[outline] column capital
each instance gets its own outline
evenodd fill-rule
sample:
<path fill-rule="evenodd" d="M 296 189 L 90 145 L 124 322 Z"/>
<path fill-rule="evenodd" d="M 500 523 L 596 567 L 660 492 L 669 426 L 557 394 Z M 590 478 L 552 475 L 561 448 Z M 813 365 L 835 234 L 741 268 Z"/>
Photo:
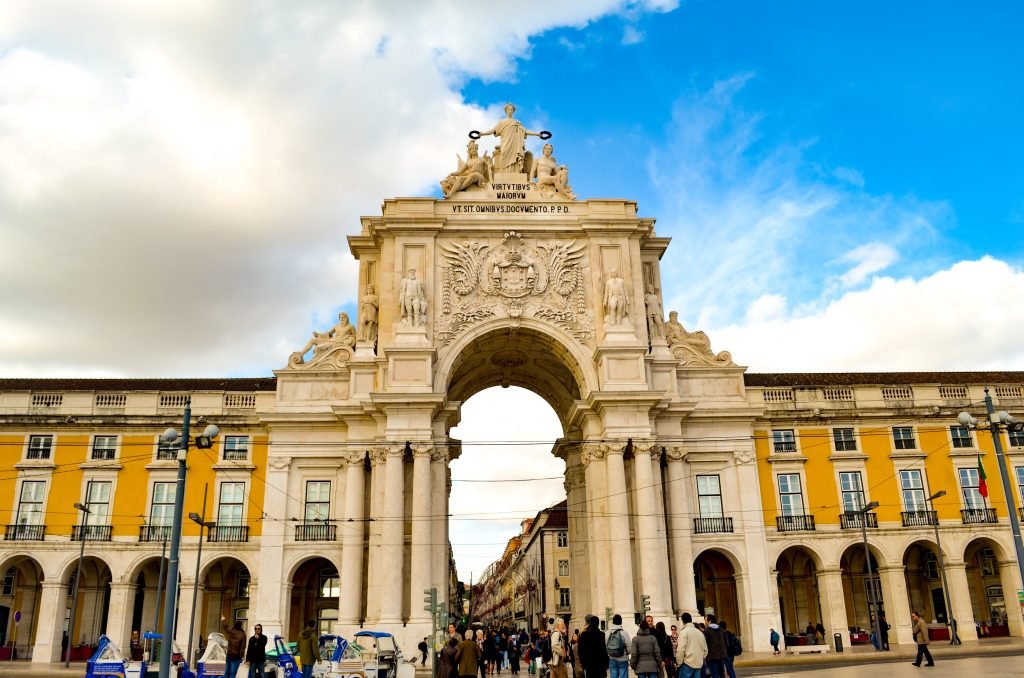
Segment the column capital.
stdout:
<path fill-rule="evenodd" d="M 603 443 L 597 442 L 587 442 L 582 445 L 582 449 L 580 457 L 581 461 L 581 465 L 585 468 L 589 465 L 592 460 L 600 460 L 605 458 L 606 452 L 606 447 Z"/>
<path fill-rule="evenodd" d="M 434 449 L 433 443 L 427 442 L 414 442 L 410 444 L 414 458 L 420 458 L 424 457 L 428 458 L 432 458 Z"/>
<path fill-rule="evenodd" d="M 430 455 L 432 462 L 440 462 L 447 463 L 450 457 L 448 447 L 440 444 L 433 447 Z"/>
<path fill-rule="evenodd" d="M 372 464 L 375 465 L 383 464 L 387 457 L 389 448 L 385 446 L 378 446 L 369 450 L 369 456 Z"/>
<path fill-rule="evenodd" d="M 357 451 L 348 451 L 341 454 L 342 459 L 350 465 L 361 465 L 364 461 L 368 453 L 362 449 Z"/>
<path fill-rule="evenodd" d="M 688 453 L 688 451 L 681 445 L 664 445 L 663 447 L 667 460 L 672 461 L 681 461 L 685 459 Z"/>
<path fill-rule="evenodd" d="M 653 439 L 633 439 L 633 450 L 634 456 L 640 454 L 645 454 L 650 455 L 654 449 L 657 442 Z"/>
<path fill-rule="evenodd" d="M 405 452 L 405 443 L 401 444 L 391 444 L 384 447 L 385 452 L 385 456 L 389 458 L 396 457 L 403 457 Z"/>
<path fill-rule="evenodd" d="M 579 467 L 575 467 L 566 470 L 565 477 L 564 486 L 567 492 L 568 492 L 574 489 L 582 488 L 585 484 L 585 473 L 583 468 Z"/>
<path fill-rule="evenodd" d="M 273 471 L 284 471 L 289 469 L 292 461 L 290 457 L 269 457 L 267 461 L 269 469 Z"/>

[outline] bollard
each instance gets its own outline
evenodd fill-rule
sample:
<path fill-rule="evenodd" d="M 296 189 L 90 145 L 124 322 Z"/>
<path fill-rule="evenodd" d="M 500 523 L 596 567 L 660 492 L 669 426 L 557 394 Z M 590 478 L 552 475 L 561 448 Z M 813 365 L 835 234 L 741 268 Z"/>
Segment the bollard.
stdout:
<path fill-rule="evenodd" d="M 843 652 L 843 646 L 842 635 L 839 633 L 834 633 L 834 637 L 835 651 L 839 653 Z"/>

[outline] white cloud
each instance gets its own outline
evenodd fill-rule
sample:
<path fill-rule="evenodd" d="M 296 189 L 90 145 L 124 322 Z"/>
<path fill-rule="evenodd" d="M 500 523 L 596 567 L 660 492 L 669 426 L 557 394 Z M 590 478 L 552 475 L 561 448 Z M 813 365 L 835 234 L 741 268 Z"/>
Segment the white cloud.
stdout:
<path fill-rule="evenodd" d="M 811 312 L 794 312 L 774 317 L 752 317 L 746 322 L 709 330 L 715 350 L 730 349 L 736 361 L 758 371 L 914 371 L 921 370 L 1024 369 L 1024 344 L 1020 340 L 1020 331 L 1024 324 L 1024 271 L 989 256 L 979 260 L 962 262 L 920 278 L 876 277 L 866 289 L 848 292 Z"/>
<path fill-rule="evenodd" d="M 841 283 L 845 286 L 854 286 L 864 281 L 869 276 L 888 267 L 899 259 L 899 254 L 891 247 L 881 242 L 872 242 L 858 246 L 843 256 L 842 260 L 856 264 L 840 276 Z"/>
<path fill-rule="evenodd" d="M 631 25 L 626 25 L 624 29 L 623 36 L 621 41 L 623 45 L 632 45 L 642 43 L 645 37 L 643 32 Z"/>
<path fill-rule="evenodd" d="M 845 167 L 838 167 L 833 170 L 833 176 L 841 180 L 859 188 L 863 188 L 865 184 L 865 181 L 862 173 L 856 169 Z"/>

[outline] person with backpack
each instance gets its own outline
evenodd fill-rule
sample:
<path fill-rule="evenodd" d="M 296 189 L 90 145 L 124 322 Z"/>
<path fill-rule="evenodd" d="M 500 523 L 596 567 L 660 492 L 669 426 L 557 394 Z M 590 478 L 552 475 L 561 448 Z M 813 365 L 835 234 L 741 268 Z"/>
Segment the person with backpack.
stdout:
<path fill-rule="evenodd" d="M 774 628 L 770 628 L 770 644 L 772 645 L 775 656 L 781 654 L 781 651 L 779 649 L 780 635 Z"/>
<path fill-rule="evenodd" d="M 545 660 L 552 678 L 568 678 L 566 663 L 566 659 L 568 652 L 569 639 L 567 635 L 565 620 L 559 617 L 555 622 L 555 626 L 549 637 L 549 657 Z"/>
<path fill-rule="evenodd" d="M 735 657 L 742 654 L 742 644 L 737 636 L 728 630 L 726 622 L 723 620 L 720 625 L 722 630 L 725 635 L 727 654 L 725 661 L 725 667 L 729 678 L 736 678 L 735 670 L 733 665 Z"/>
<path fill-rule="evenodd" d="M 628 650 L 631 640 L 628 634 L 622 627 L 622 616 L 616 613 L 612 618 L 608 631 L 606 643 L 606 651 L 609 661 L 610 678 L 628 678 L 629 658 Z"/>
<path fill-rule="evenodd" d="M 682 613 L 683 630 L 679 637 L 677 648 L 676 660 L 679 667 L 678 678 L 702 678 L 702 672 L 708 650 L 704 634 L 692 624 L 692 616 L 688 613 Z"/>
<path fill-rule="evenodd" d="M 725 670 L 725 662 L 728 655 L 725 634 L 714 615 L 709 614 L 705 616 L 706 626 L 704 633 L 708 651 L 707 664 L 713 678 L 724 678 Z"/>
<path fill-rule="evenodd" d="M 606 640 L 605 633 L 600 630 L 600 620 L 595 616 L 590 616 L 585 629 L 579 637 L 578 653 L 585 678 L 605 678 L 609 665 L 609 657 L 606 647 Z"/>
<path fill-rule="evenodd" d="M 659 644 L 652 634 L 646 618 L 641 623 L 636 637 L 632 639 L 630 650 L 630 664 L 638 678 L 655 678 L 662 661 Z"/>

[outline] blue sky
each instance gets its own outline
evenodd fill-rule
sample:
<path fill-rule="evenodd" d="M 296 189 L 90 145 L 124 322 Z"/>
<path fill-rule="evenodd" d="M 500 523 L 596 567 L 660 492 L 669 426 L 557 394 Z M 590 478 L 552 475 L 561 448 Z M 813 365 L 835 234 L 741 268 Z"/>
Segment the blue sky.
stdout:
<path fill-rule="evenodd" d="M 639 201 L 641 215 L 657 217 L 657 234 L 674 239 L 662 263 L 664 306 L 752 371 L 1024 369 L 1024 168 L 1023 6 L 1016 2 L 730 2 L 655 0 L 527 0 L 510 13 L 486 4 L 442 1 L 238 3 L 10 0 L 0 5 L 0 348 L 0 376 L 267 375 L 341 310 L 355 311 L 357 267 L 344 242 L 387 196 L 432 194 L 464 147 L 467 130 L 493 126 L 505 101 L 514 101 L 526 126 L 553 131 L 555 152 L 580 197 L 622 197 Z M 513 389 L 472 399 L 460 436 L 485 441 L 499 429 L 488 413 L 528 412 L 533 429 L 502 422 L 532 441 L 557 436 L 555 419 L 534 400 Z M 454 544 L 484 544 L 459 565 L 481 571 L 524 516 L 517 515 L 479 532 L 480 523 L 453 524 Z M 459 505 L 518 511 L 558 499 L 558 481 L 508 492 L 460 495 Z M 497 451 L 465 455 L 452 470 L 458 479 L 495 477 Z M 174 318 L 189 331 L 166 331 Z"/>

